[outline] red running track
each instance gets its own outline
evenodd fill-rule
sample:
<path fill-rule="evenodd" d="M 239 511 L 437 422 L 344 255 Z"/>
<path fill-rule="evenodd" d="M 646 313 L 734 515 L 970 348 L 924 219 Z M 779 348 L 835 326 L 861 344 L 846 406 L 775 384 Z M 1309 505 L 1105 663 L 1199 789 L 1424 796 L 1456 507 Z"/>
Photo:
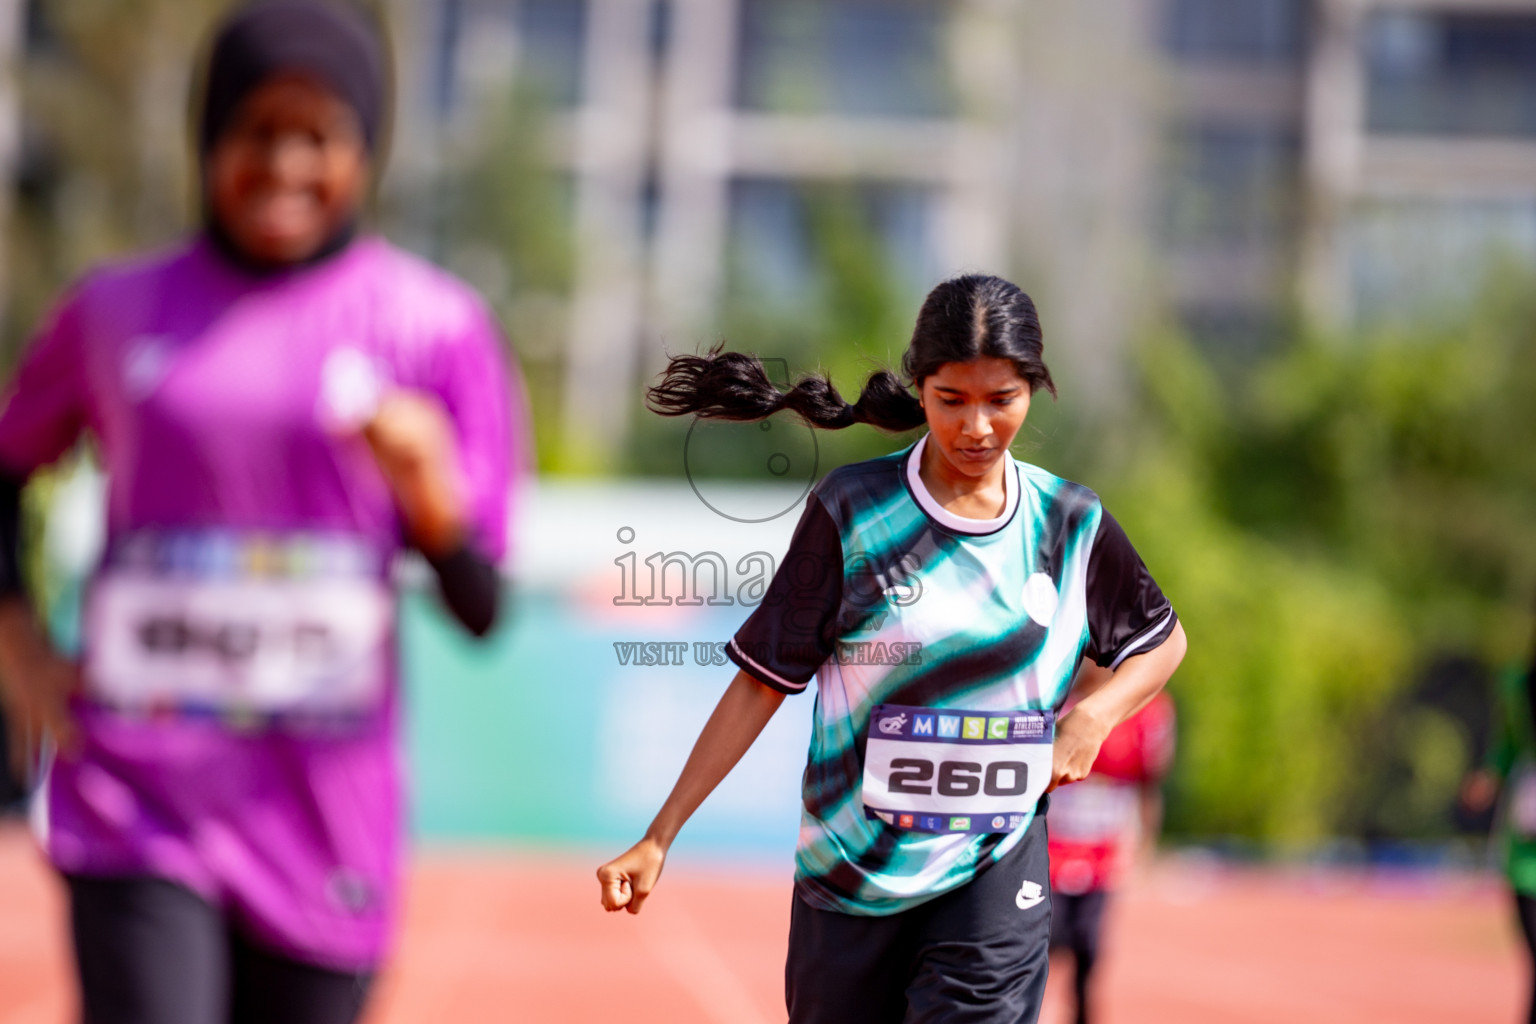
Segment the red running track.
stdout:
<path fill-rule="evenodd" d="M 1361 1024 L 1511 1023 L 1517 1019 L 1525 976 L 1504 894 L 1493 879 L 1458 875 L 1366 875 L 1343 872 L 1240 871 L 1181 860 L 1163 862 L 1134 881 L 1112 912 L 1103 971 L 1103 1024 Z M 367 1024 L 465 1024 L 519 1022 L 530 1024 L 749 1024 L 782 1021 L 782 957 L 788 914 L 788 875 L 674 864 L 643 916 L 607 916 L 598 908 L 593 855 L 432 850 L 417 856 L 402 945 L 380 984 Z M 60 893 L 23 831 L 0 829 L 0 1024 L 65 1024 L 74 1018 Z M 1060 1024 L 1059 1006 L 1049 1006 L 1043 1021 Z"/>

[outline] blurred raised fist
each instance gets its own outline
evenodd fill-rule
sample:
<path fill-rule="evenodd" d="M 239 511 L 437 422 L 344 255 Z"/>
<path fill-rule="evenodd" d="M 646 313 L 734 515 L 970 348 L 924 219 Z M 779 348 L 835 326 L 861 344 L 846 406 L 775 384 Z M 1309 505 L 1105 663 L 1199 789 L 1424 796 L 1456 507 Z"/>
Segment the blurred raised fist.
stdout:
<path fill-rule="evenodd" d="M 453 426 L 445 408 L 436 397 L 420 391 L 394 390 L 382 396 L 372 418 L 363 425 L 362 433 L 388 483 L 413 541 L 428 555 L 448 554 L 462 541 L 465 527 L 464 488 Z"/>

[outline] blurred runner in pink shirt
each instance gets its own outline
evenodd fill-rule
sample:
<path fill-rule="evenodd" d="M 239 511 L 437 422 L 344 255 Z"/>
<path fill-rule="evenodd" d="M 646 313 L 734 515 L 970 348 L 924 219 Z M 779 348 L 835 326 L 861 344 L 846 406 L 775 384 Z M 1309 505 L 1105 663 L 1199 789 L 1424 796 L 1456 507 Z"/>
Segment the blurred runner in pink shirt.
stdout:
<path fill-rule="evenodd" d="M 212 46 L 198 129 L 205 230 L 182 246 L 94 270 L 68 292 L 41 330 L 0 402 L 0 678 L 12 722 L 32 736 L 47 726 L 58 746 L 41 798 L 46 854 L 68 880 L 85 1019 L 90 1022 L 347 1021 L 356 1016 L 396 919 L 402 826 L 393 558 L 410 546 L 427 556 L 449 609 L 472 631 L 484 634 L 495 617 L 514 453 L 524 449 L 519 391 L 491 313 L 463 282 L 355 228 L 378 168 L 388 117 L 389 71 L 380 28 L 356 7 L 317 0 L 275 0 L 238 9 L 222 25 Z M 109 479 L 106 552 L 86 591 L 83 663 L 67 663 L 50 649 L 22 594 L 17 566 L 16 494 L 27 476 L 70 450 L 88 435 Z"/>

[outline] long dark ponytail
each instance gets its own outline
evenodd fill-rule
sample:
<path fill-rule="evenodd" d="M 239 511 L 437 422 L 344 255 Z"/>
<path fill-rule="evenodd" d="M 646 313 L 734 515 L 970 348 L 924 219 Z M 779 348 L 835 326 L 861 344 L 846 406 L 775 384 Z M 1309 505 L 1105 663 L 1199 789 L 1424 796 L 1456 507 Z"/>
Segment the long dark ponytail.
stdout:
<path fill-rule="evenodd" d="M 684 355 L 671 358 L 658 383 L 647 391 L 647 406 L 662 415 L 749 421 L 762 420 L 783 409 L 794 411 L 813 427 L 839 429 L 863 422 L 894 433 L 917 428 L 926 423 L 922 406 L 912 390 L 945 364 L 987 356 L 1009 359 L 1033 391 L 1043 388 L 1055 395 L 1055 386 L 1043 359 L 1043 338 L 1034 302 L 1016 285 L 995 276 L 965 275 L 941 283 L 930 292 L 919 311 L 912 338 L 902 361 L 903 380 L 889 370 L 878 370 L 867 379 L 856 402 L 846 403 L 825 374 L 802 375 L 787 393 L 774 386 L 757 356 L 723 351 L 720 345 L 703 355 Z"/>

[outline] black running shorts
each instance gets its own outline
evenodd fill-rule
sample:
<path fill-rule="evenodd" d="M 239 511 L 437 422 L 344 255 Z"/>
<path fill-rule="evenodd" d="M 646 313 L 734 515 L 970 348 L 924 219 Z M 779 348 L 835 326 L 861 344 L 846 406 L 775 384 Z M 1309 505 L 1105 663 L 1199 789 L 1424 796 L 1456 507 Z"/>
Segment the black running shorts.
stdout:
<path fill-rule="evenodd" d="M 794 897 L 786 974 L 786 994 L 791 1024 L 1031 1024 L 1037 1019 L 1046 979 L 1051 916 L 1045 814 L 1038 813 L 1020 843 L 1005 858 L 967 884 L 915 908 L 890 916 L 857 916 L 817 909 Z"/>

